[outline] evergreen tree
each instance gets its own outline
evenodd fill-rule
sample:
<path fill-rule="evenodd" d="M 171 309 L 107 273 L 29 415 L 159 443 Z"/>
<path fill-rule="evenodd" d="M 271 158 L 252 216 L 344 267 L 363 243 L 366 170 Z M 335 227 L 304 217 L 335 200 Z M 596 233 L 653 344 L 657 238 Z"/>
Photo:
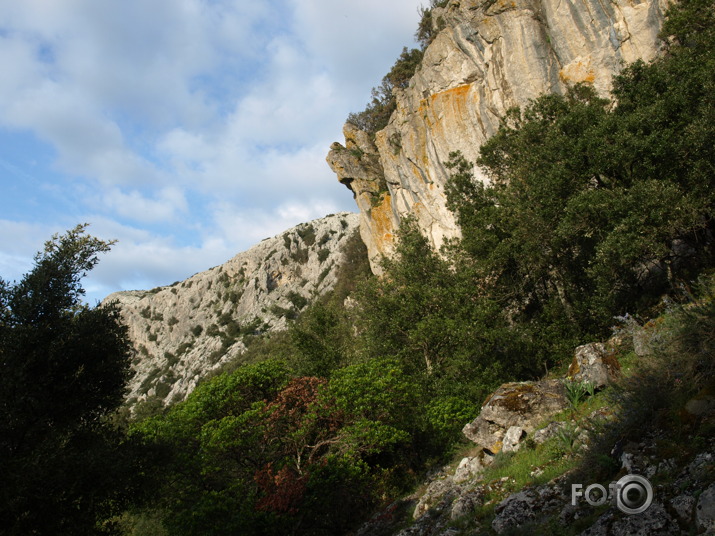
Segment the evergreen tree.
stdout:
<path fill-rule="evenodd" d="M 63 235 L 54 237 L 36 257 L 34 268 L 16 284 L 0 280 L 0 474 L 3 480 L 0 495 L 0 533 L 12 535 L 81 535 L 110 532 L 112 526 L 103 522 L 127 505 L 130 491 L 129 464 L 133 463 L 133 449 L 110 423 L 109 418 L 122 402 L 129 371 L 130 346 L 118 310 L 112 305 L 89 307 L 83 304 L 80 279 L 98 263 L 97 255 L 108 250 L 111 244 L 86 235 L 84 226 L 79 226 Z"/>

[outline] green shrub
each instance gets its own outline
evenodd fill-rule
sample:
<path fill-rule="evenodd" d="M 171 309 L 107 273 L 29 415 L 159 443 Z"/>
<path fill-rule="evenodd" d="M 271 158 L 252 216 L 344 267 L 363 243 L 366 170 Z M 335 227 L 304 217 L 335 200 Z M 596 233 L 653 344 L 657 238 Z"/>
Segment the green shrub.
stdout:
<path fill-rule="evenodd" d="M 182 355 L 184 354 L 193 347 L 193 342 L 185 342 L 183 343 L 182 343 L 177 347 L 176 352 L 177 358 Z"/>
<path fill-rule="evenodd" d="M 436 7 L 442 8 L 447 6 L 449 0 L 431 0 L 430 5 L 428 8 L 419 7 L 420 17 L 418 28 L 415 34 L 415 39 L 421 46 L 423 50 L 433 41 L 439 31 L 445 27 L 445 22 L 443 18 L 437 19 L 437 28 L 435 32 L 433 17 L 433 9 Z"/>
<path fill-rule="evenodd" d="M 310 247 L 310 246 L 314 245 L 316 239 L 315 228 L 311 223 L 307 225 L 302 227 L 297 228 L 297 233 L 305 244 Z"/>
<path fill-rule="evenodd" d="M 291 253 L 290 258 L 295 262 L 299 264 L 304 264 L 308 262 L 309 256 L 309 250 L 306 248 L 302 248 L 298 247 L 295 252 Z"/>
<path fill-rule="evenodd" d="M 308 304 L 308 300 L 303 296 L 295 291 L 292 291 L 287 294 L 286 298 L 291 302 L 296 309 L 300 310 L 304 308 Z"/>
<path fill-rule="evenodd" d="M 178 361 L 178 357 L 174 354 L 168 351 L 164 353 L 164 358 L 165 358 L 167 362 L 167 366 L 171 367 L 171 366 L 175 365 Z"/>
<path fill-rule="evenodd" d="M 320 249 L 317 254 L 319 262 L 321 263 L 325 261 L 330 255 L 330 251 L 326 248 L 324 249 Z"/>

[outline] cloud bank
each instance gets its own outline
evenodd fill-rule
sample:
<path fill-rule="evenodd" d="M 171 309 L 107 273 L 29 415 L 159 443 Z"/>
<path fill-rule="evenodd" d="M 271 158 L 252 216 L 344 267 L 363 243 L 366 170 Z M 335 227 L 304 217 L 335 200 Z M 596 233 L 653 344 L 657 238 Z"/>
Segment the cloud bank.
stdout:
<path fill-rule="evenodd" d="M 0 81 L 0 174 L 5 192 L 0 223 L 0 276 L 14 280 L 30 267 L 32 256 L 49 236 L 87 220 L 95 236 L 120 239 L 86 283 L 90 299 L 99 299 L 113 290 L 165 285 L 222 262 L 251 245 L 296 223 L 342 210 L 355 210 L 349 192 L 337 182 L 323 160 L 331 142 L 341 138 L 341 126 L 349 111 L 359 111 L 405 45 L 412 45 L 420 1 L 271 0 L 262 2 L 186 0 L 25 0 L 0 6 L 0 63 L 5 69 Z"/>

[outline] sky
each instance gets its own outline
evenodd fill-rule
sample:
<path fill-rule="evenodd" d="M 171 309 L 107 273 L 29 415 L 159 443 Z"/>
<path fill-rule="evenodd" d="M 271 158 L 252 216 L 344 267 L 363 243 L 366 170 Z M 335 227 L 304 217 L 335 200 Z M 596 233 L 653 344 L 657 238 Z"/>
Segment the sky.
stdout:
<path fill-rule="evenodd" d="M 335 212 L 357 210 L 350 191 L 340 184 L 324 160 L 332 141 L 343 141 L 342 126 L 349 112 L 359 112 L 405 46 L 415 46 L 413 35 L 418 23 L 420 0 L 0 0 L 0 277 L 7 281 L 19 280 L 32 267 L 34 255 L 52 235 L 88 222 L 90 235 L 118 241 L 83 282 L 90 305 L 117 290 L 147 289 L 175 282 L 222 263 L 251 246 L 294 225 Z"/>

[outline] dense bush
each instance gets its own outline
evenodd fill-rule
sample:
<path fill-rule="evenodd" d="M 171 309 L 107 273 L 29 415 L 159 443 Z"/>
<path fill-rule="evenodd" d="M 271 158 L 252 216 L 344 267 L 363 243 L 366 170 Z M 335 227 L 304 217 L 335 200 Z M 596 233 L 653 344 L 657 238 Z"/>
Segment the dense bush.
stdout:
<path fill-rule="evenodd" d="M 433 10 L 436 6 L 442 8 L 447 6 L 449 0 L 430 0 L 430 7 L 419 7 L 420 19 L 417 30 L 415 34 L 415 39 L 421 46 L 423 50 L 434 40 L 438 31 L 444 27 L 444 20 L 439 19 L 435 20 L 433 16 Z"/>
<path fill-rule="evenodd" d="M 711 91 L 715 86 L 712 29 L 694 37 L 690 25 L 680 23 L 702 10 L 698 2 L 677 8 L 665 29 L 678 37 L 666 57 L 647 66 L 640 61 L 624 70 L 614 81 L 615 107 L 610 107 L 586 86 L 575 86 L 566 96 L 548 95 L 536 99 L 524 110 L 511 110 L 497 134 L 481 147 L 479 163 L 492 181 L 486 186 L 473 180 L 470 165 L 455 153 L 450 164 L 455 172 L 448 190 L 449 200 L 463 231 L 462 247 L 483 279 L 490 281 L 491 292 L 506 306 L 515 310 L 515 320 L 550 325 L 571 325 L 576 335 L 605 333 L 616 313 L 645 311 L 658 302 L 660 296 L 685 284 L 713 261 L 714 162 L 715 112 Z"/>
<path fill-rule="evenodd" d="M 290 378 L 287 368 L 275 361 L 242 367 L 231 374 L 220 375 L 196 389 L 186 401 L 175 406 L 168 414 L 147 420 L 135 427 L 135 434 L 164 446 L 168 455 L 163 470 L 167 484 L 161 491 L 160 511 L 164 512 L 164 522 L 171 535 L 211 534 L 333 534 L 343 532 L 383 500 L 380 495 L 402 489 L 410 459 L 411 415 L 418 393 L 395 360 L 372 360 L 338 370 L 330 381 L 308 376 Z"/>
<path fill-rule="evenodd" d="M 577 343 L 607 334 L 616 314 L 652 311 L 662 295 L 687 288 L 694 277 L 712 267 L 715 148 L 715 60 L 711 1 L 689 0 L 671 10 L 665 32 L 675 35 L 664 57 L 648 65 L 639 63 L 625 69 L 613 82 L 617 106 L 598 98 L 589 87 L 575 86 L 565 95 L 542 96 L 524 109 L 510 111 L 497 135 L 483 146 L 478 163 L 492 180 L 488 186 L 473 180 L 473 165 L 454 153 L 448 198 L 464 237 L 437 254 L 408 218 L 400 228 L 395 257 L 383 261 L 384 277 L 367 277 L 365 250 L 357 237 L 350 242 L 334 293 L 305 308 L 288 333 L 256 342 L 245 358 L 255 361 L 200 385 L 187 401 L 160 415 L 135 425 L 135 435 L 166 449 L 165 482 L 155 506 L 171 534 L 332 534 L 348 532 L 375 508 L 404 493 L 431 461 L 441 460 L 459 437 L 461 426 L 475 415 L 485 394 L 502 381 L 533 376 L 567 356 Z M 625 403 L 636 407 L 655 391 L 671 393 L 682 402 L 702 388 L 712 388 L 712 296 L 680 314 L 673 353 L 637 378 L 641 385 Z M 407 83 L 420 56 L 406 51 L 363 116 L 353 119 L 373 133 L 387 123 L 392 88 Z M 649 421 L 654 412 L 636 414 L 636 420 Z M 695 357 L 679 364 L 681 351 Z M 677 420 L 675 410 L 659 417 Z"/>
<path fill-rule="evenodd" d="M 412 221 L 405 220 L 401 228 L 395 258 L 383 260 L 384 277 L 366 282 L 357 292 L 359 321 L 363 354 L 371 357 L 392 356 L 405 364 L 407 370 L 435 395 L 442 394 L 463 396 L 475 403 L 480 402 L 499 380 L 507 376 L 531 375 L 542 364 L 533 362 L 520 332 L 509 328 L 503 311 L 499 304 L 482 293 L 480 283 L 473 277 L 473 271 L 457 268 L 433 250 Z"/>

